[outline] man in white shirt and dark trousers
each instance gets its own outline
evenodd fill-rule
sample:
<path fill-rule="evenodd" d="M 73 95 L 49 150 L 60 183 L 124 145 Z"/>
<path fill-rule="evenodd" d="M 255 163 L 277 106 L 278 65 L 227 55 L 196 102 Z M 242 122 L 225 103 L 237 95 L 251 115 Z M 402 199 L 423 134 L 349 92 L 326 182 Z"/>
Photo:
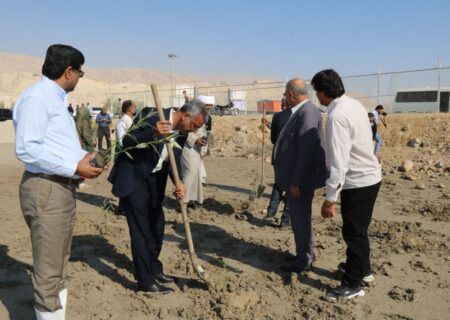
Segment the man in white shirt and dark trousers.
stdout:
<path fill-rule="evenodd" d="M 67 94 L 74 90 L 79 80 L 85 73 L 80 69 L 84 63 L 84 56 L 78 49 L 64 45 L 53 45 L 48 48 L 42 71 L 43 75 L 41 80 L 23 92 L 15 105 L 13 119 L 16 132 L 15 150 L 17 158 L 25 164 L 25 171 L 19 188 L 20 204 L 26 222 L 30 230 L 33 256 L 33 272 L 32 276 L 37 320 L 64 320 L 68 295 L 66 280 L 76 211 L 75 187 L 80 183 L 80 177 L 93 178 L 99 175 L 104 169 L 91 166 L 90 161 L 93 155 L 82 150 L 73 118 L 67 111 Z"/>
<path fill-rule="evenodd" d="M 116 133 L 116 140 L 118 144 L 116 144 L 116 152 L 118 152 L 121 145 L 122 145 L 122 141 L 128 130 L 132 127 L 133 123 L 133 119 L 136 115 L 137 109 L 135 102 L 131 100 L 125 100 L 122 104 L 121 109 L 123 116 L 119 120 L 116 125 L 115 131 Z M 116 215 L 124 215 L 124 211 L 121 203 L 119 198 L 119 202 L 115 212 Z"/>
<path fill-rule="evenodd" d="M 123 115 L 119 120 L 116 125 L 116 139 L 122 146 L 122 140 L 125 135 L 133 123 L 133 118 L 136 114 L 137 108 L 135 102 L 131 100 L 125 100 L 122 104 L 121 108 Z"/>
<path fill-rule="evenodd" d="M 313 77 L 311 83 L 321 104 L 328 107 L 326 129 L 326 151 L 327 165 L 331 173 L 326 183 L 326 198 L 322 206 L 322 217 L 331 219 L 336 213 L 336 204 L 339 194 L 341 195 L 341 211 L 343 222 L 342 234 L 347 246 L 347 258 L 345 264 L 340 266 L 344 271 L 341 285 L 328 293 L 327 298 L 333 301 L 339 298 L 349 299 L 366 294 L 361 288 L 361 281 L 373 280 L 370 264 L 370 248 L 368 236 L 368 228 L 371 221 L 373 209 L 381 183 L 381 167 L 373 151 L 372 132 L 365 107 L 357 101 L 345 95 L 344 85 L 339 75 L 332 68 L 318 73 Z"/>

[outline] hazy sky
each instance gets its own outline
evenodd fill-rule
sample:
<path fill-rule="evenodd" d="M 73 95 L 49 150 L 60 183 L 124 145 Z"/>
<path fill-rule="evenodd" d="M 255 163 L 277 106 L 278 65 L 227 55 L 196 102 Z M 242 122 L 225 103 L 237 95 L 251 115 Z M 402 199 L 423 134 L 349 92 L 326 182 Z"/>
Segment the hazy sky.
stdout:
<path fill-rule="evenodd" d="M 0 0 L 0 51 L 37 56 L 43 56 L 48 45 L 54 43 L 70 44 L 80 49 L 86 56 L 86 65 L 93 67 L 141 67 L 162 71 L 170 71 L 169 53 L 176 53 L 175 72 L 203 74 L 242 74 L 283 78 L 298 75 L 308 78 L 323 68 L 332 67 L 343 75 L 375 72 L 378 63 L 384 71 L 389 71 L 436 66 L 438 56 L 446 67 L 450 64 L 450 0 L 419 1 L 415 0 L 342 1 L 261 0 L 257 1 L 233 0 L 193 0 L 189 1 L 113 0 Z"/>

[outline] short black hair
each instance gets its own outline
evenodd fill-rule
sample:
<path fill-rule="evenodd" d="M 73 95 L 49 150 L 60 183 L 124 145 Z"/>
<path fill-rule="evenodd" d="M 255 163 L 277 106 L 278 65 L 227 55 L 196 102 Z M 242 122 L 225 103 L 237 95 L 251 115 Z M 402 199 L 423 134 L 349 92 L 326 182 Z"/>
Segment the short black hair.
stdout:
<path fill-rule="evenodd" d="M 122 108 L 122 113 L 124 113 L 125 114 L 133 103 L 133 101 L 131 100 L 125 100 L 122 104 L 121 110 Z"/>
<path fill-rule="evenodd" d="M 377 105 L 375 108 L 375 110 L 377 110 L 384 109 L 383 105 L 379 104 L 381 105 Z"/>
<path fill-rule="evenodd" d="M 69 66 L 76 70 L 80 70 L 85 61 L 84 55 L 77 49 L 73 47 L 66 45 L 59 44 L 55 44 L 48 47 L 44 63 L 42 67 L 42 74 L 52 80 L 55 80 L 61 77 Z"/>
<path fill-rule="evenodd" d="M 326 69 L 319 72 L 312 78 L 311 83 L 315 91 L 323 92 L 328 98 L 334 99 L 339 97 L 343 95 L 345 91 L 344 85 L 342 80 L 338 73 L 332 69 Z"/>

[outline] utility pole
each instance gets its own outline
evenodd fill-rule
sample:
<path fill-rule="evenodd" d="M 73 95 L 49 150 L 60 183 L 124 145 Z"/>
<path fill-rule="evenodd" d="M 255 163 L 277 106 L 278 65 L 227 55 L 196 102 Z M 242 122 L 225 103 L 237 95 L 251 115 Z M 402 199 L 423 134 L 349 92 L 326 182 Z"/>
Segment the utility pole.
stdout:
<path fill-rule="evenodd" d="M 168 54 L 168 56 L 171 60 L 171 106 L 174 106 L 174 71 L 174 59 L 178 57 L 177 55 L 172 53 L 173 54 Z"/>

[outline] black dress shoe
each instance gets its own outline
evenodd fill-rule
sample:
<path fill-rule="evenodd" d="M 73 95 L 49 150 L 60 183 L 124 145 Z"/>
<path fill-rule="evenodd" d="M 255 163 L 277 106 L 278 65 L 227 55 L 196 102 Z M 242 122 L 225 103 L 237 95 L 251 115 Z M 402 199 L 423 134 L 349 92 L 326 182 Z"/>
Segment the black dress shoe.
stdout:
<path fill-rule="evenodd" d="M 165 273 L 161 273 L 155 276 L 156 280 L 160 283 L 173 283 L 175 282 L 175 278 L 164 274 Z"/>
<path fill-rule="evenodd" d="M 297 258 L 297 256 L 295 255 L 290 254 L 286 254 L 284 257 L 284 259 L 288 262 L 295 262 Z"/>
<path fill-rule="evenodd" d="M 141 287 L 140 285 L 139 290 L 139 291 L 146 292 L 150 292 L 157 293 L 166 294 L 170 293 L 174 291 L 173 289 L 165 286 L 163 286 L 157 283 L 155 283 L 149 286 Z"/>
<path fill-rule="evenodd" d="M 268 212 L 264 218 L 263 219 L 267 221 L 274 221 L 275 219 L 276 212 L 274 213 L 273 214 Z"/>
<path fill-rule="evenodd" d="M 279 227 L 282 229 L 287 228 L 291 226 L 291 224 L 289 220 L 281 220 Z"/>
<path fill-rule="evenodd" d="M 193 201 L 189 201 L 186 206 L 188 207 L 186 208 L 190 208 L 194 210 L 196 209 L 196 205 Z"/>
<path fill-rule="evenodd" d="M 289 264 L 291 265 L 284 266 L 280 266 L 280 270 L 281 270 L 288 273 L 297 273 L 299 274 L 305 272 L 311 271 L 313 267 L 312 268 L 312 264 L 308 265 L 304 267 L 299 267 L 293 264 Z"/>

